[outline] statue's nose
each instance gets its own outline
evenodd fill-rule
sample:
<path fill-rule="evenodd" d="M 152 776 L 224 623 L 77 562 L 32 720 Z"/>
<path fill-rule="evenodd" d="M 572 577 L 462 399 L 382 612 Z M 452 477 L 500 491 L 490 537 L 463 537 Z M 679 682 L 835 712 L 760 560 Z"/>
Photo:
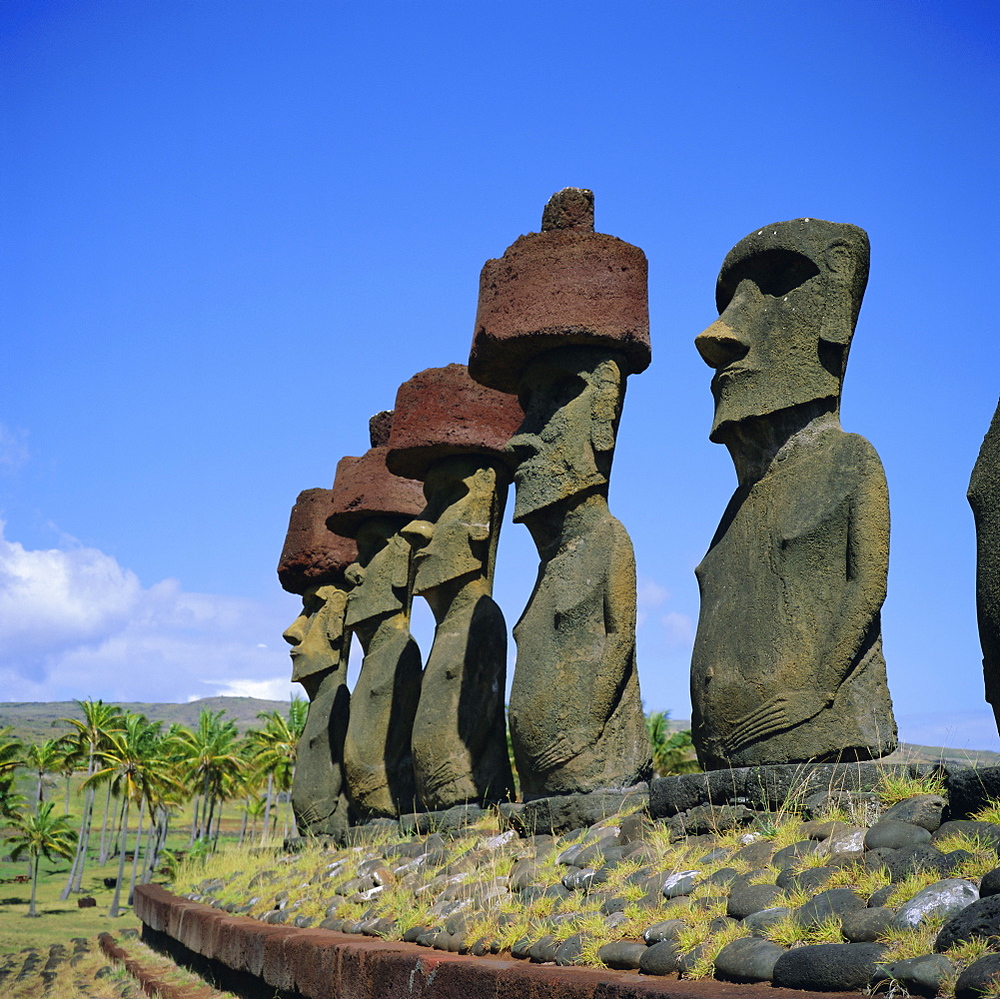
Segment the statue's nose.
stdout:
<path fill-rule="evenodd" d="M 400 533 L 413 547 L 420 547 L 429 542 L 433 534 L 434 525 L 428 521 L 424 520 L 413 520 L 401 529 Z"/>
<path fill-rule="evenodd" d="M 719 318 L 695 338 L 695 345 L 704 361 L 710 366 L 717 369 L 739 360 L 747 354 L 750 346 L 726 323 Z"/>

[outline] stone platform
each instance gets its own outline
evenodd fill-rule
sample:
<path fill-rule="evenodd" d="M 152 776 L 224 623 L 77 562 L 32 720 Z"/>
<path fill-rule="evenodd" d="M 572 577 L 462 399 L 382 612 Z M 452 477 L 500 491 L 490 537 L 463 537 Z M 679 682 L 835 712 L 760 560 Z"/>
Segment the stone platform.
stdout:
<path fill-rule="evenodd" d="M 464 956 L 433 951 L 410 944 L 355 937 L 320 929 L 303 929 L 265 924 L 250 918 L 229 915 L 216 909 L 178 897 L 154 884 L 136 887 L 135 911 L 143 923 L 143 942 L 216 981 L 218 986 L 247 999 L 443 999 L 495 999 L 498 995 L 526 999 L 642 999 L 659 996 L 674 999 L 808 999 L 822 995 L 828 999 L 857 999 L 857 993 L 813 993 L 772 987 L 645 977 L 632 972 L 534 965 L 510 959 Z"/>

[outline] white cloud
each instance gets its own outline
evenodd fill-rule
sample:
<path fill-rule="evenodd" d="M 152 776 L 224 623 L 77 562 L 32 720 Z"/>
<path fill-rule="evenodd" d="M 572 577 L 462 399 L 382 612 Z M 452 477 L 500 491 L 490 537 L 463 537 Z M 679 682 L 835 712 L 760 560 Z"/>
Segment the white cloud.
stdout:
<path fill-rule="evenodd" d="M 253 689 L 283 691 L 278 697 L 287 697 L 289 664 L 278 636 L 294 614 L 280 593 L 273 604 L 221 595 L 184 592 L 177 580 L 168 579 L 144 589 L 136 575 L 99 550 L 79 546 L 33 552 L 3 536 L 0 522 L 0 685 L 5 700 L 58 700 L 99 696 L 107 700 L 186 700 L 218 692 L 227 693 Z"/>
<path fill-rule="evenodd" d="M 670 598 L 670 591 L 651 578 L 640 575 L 637 580 L 637 627 L 643 625 L 646 621 L 650 612 L 659 608 Z"/>
<path fill-rule="evenodd" d="M 664 631 L 666 639 L 669 645 L 693 646 L 695 634 L 695 624 L 693 618 L 687 614 L 671 611 L 661 617 L 659 622 Z"/>
<path fill-rule="evenodd" d="M 240 679 L 223 681 L 219 680 L 204 680 L 206 684 L 217 686 L 220 689 L 210 692 L 214 696 L 250 697 L 273 700 L 290 700 L 293 695 L 304 696 L 302 689 L 298 684 L 292 684 L 287 677 L 277 677 L 272 679 L 262 680 L 248 680 Z"/>

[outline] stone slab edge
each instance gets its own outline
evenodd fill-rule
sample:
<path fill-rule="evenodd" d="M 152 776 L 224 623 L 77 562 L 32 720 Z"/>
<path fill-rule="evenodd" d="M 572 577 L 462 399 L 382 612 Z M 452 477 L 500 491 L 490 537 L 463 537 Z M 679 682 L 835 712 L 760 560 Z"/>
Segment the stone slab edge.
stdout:
<path fill-rule="evenodd" d="M 701 804 L 745 804 L 752 808 L 779 809 L 810 795 L 826 791 L 862 792 L 875 790 L 886 771 L 914 777 L 924 777 L 937 774 L 950 778 L 952 773 L 969 769 L 948 764 L 893 764 L 876 761 L 835 764 L 784 764 L 711 771 L 654 778 L 650 783 L 649 812 L 653 818 L 665 818 Z"/>
<path fill-rule="evenodd" d="M 795 999 L 857 999 L 858 993 L 815 993 L 773 987 L 646 977 L 631 972 L 536 965 L 510 959 L 462 956 L 402 943 L 339 934 L 331 931 L 265 924 L 181 898 L 156 885 L 140 885 L 135 890 L 134 911 L 146 928 L 166 935 L 198 955 L 263 981 L 271 988 L 309 999 L 385 999 L 388 995 L 416 999 L 491 999 L 501 995 L 515 995 L 522 999 L 640 999 L 651 995 L 679 999 L 764 999 Z"/>

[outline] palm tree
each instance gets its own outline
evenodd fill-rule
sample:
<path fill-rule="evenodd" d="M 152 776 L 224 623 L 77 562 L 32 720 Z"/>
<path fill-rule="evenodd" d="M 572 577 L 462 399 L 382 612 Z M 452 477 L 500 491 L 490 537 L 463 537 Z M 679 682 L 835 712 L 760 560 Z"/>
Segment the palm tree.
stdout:
<path fill-rule="evenodd" d="M 133 888 L 137 856 L 141 839 L 143 814 L 146 804 L 156 798 L 160 785 L 175 785 L 169 774 L 167 761 L 159 755 L 162 747 L 159 735 L 160 723 L 150 723 L 144 716 L 129 713 L 125 717 L 124 729 L 110 733 L 108 743 L 100 752 L 102 766 L 83 783 L 85 787 L 109 783 L 113 795 L 122 799 L 119 853 L 119 868 L 115 892 L 109 912 L 110 918 L 120 915 L 120 899 L 126 853 L 129 811 L 132 802 L 138 802 L 140 807 L 136 844 L 136 856 L 133 862 Z"/>
<path fill-rule="evenodd" d="M 268 838 L 272 797 L 275 787 L 279 793 L 290 791 L 294 774 L 297 746 L 304 727 L 308 704 L 297 697 L 290 704 L 288 718 L 283 717 L 278 711 L 258 713 L 257 717 L 265 722 L 264 729 L 252 729 L 247 732 L 247 743 L 253 752 L 258 772 L 266 773 L 268 778 L 264 826 L 261 839 L 261 846 Z"/>
<path fill-rule="evenodd" d="M 669 712 L 657 711 L 645 717 L 652 750 L 654 771 L 661 776 L 672 774 L 699 772 L 700 768 L 695 757 L 690 730 L 682 730 L 671 733 L 669 725 Z"/>
<path fill-rule="evenodd" d="M 224 710 L 216 712 L 205 709 L 200 713 L 197 731 L 182 729 L 174 734 L 172 742 L 181 766 L 191 786 L 198 788 L 201 796 L 201 819 L 199 824 L 198 805 L 196 800 L 192 828 L 191 842 L 210 833 L 216 804 L 226 798 L 229 789 L 227 782 L 240 773 L 244 766 L 237 750 L 238 731 L 234 720 L 221 721 Z"/>
<path fill-rule="evenodd" d="M 76 718 L 61 718 L 75 730 L 67 737 L 74 744 L 71 753 L 81 763 L 85 758 L 88 778 L 95 773 L 98 763 L 97 753 L 106 744 L 112 732 L 121 727 L 121 709 L 99 700 L 74 701 L 83 714 L 83 720 Z M 94 788 L 86 785 L 84 807 L 77 844 L 77 851 L 65 886 L 60 896 L 61 901 L 67 899 L 71 891 L 80 891 L 93 818 Z"/>
<path fill-rule="evenodd" d="M 45 773 L 61 771 L 65 757 L 61 741 L 52 739 L 37 743 L 30 743 L 27 747 L 25 755 L 25 766 L 37 775 L 37 783 L 35 799 L 35 806 L 36 812 L 43 801 L 44 777 Z"/>
<path fill-rule="evenodd" d="M 23 753 L 23 745 L 18 738 L 12 736 L 11 727 L 2 727 L 0 731 L 0 818 L 9 819 L 16 819 L 24 797 L 13 790 L 16 770 L 24 766 Z"/>
<path fill-rule="evenodd" d="M 27 855 L 31 866 L 32 874 L 30 902 L 27 916 L 34 917 L 38 915 L 36 908 L 36 896 L 39 859 L 43 855 L 50 861 L 57 857 L 72 858 L 76 834 L 69 826 L 67 818 L 61 815 L 53 815 L 54 803 L 48 802 L 40 805 L 37 811 L 17 818 L 11 823 L 15 833 L 8 841 L 13 847 L 10 854 L 12 860 L 16 861 Z"/>

